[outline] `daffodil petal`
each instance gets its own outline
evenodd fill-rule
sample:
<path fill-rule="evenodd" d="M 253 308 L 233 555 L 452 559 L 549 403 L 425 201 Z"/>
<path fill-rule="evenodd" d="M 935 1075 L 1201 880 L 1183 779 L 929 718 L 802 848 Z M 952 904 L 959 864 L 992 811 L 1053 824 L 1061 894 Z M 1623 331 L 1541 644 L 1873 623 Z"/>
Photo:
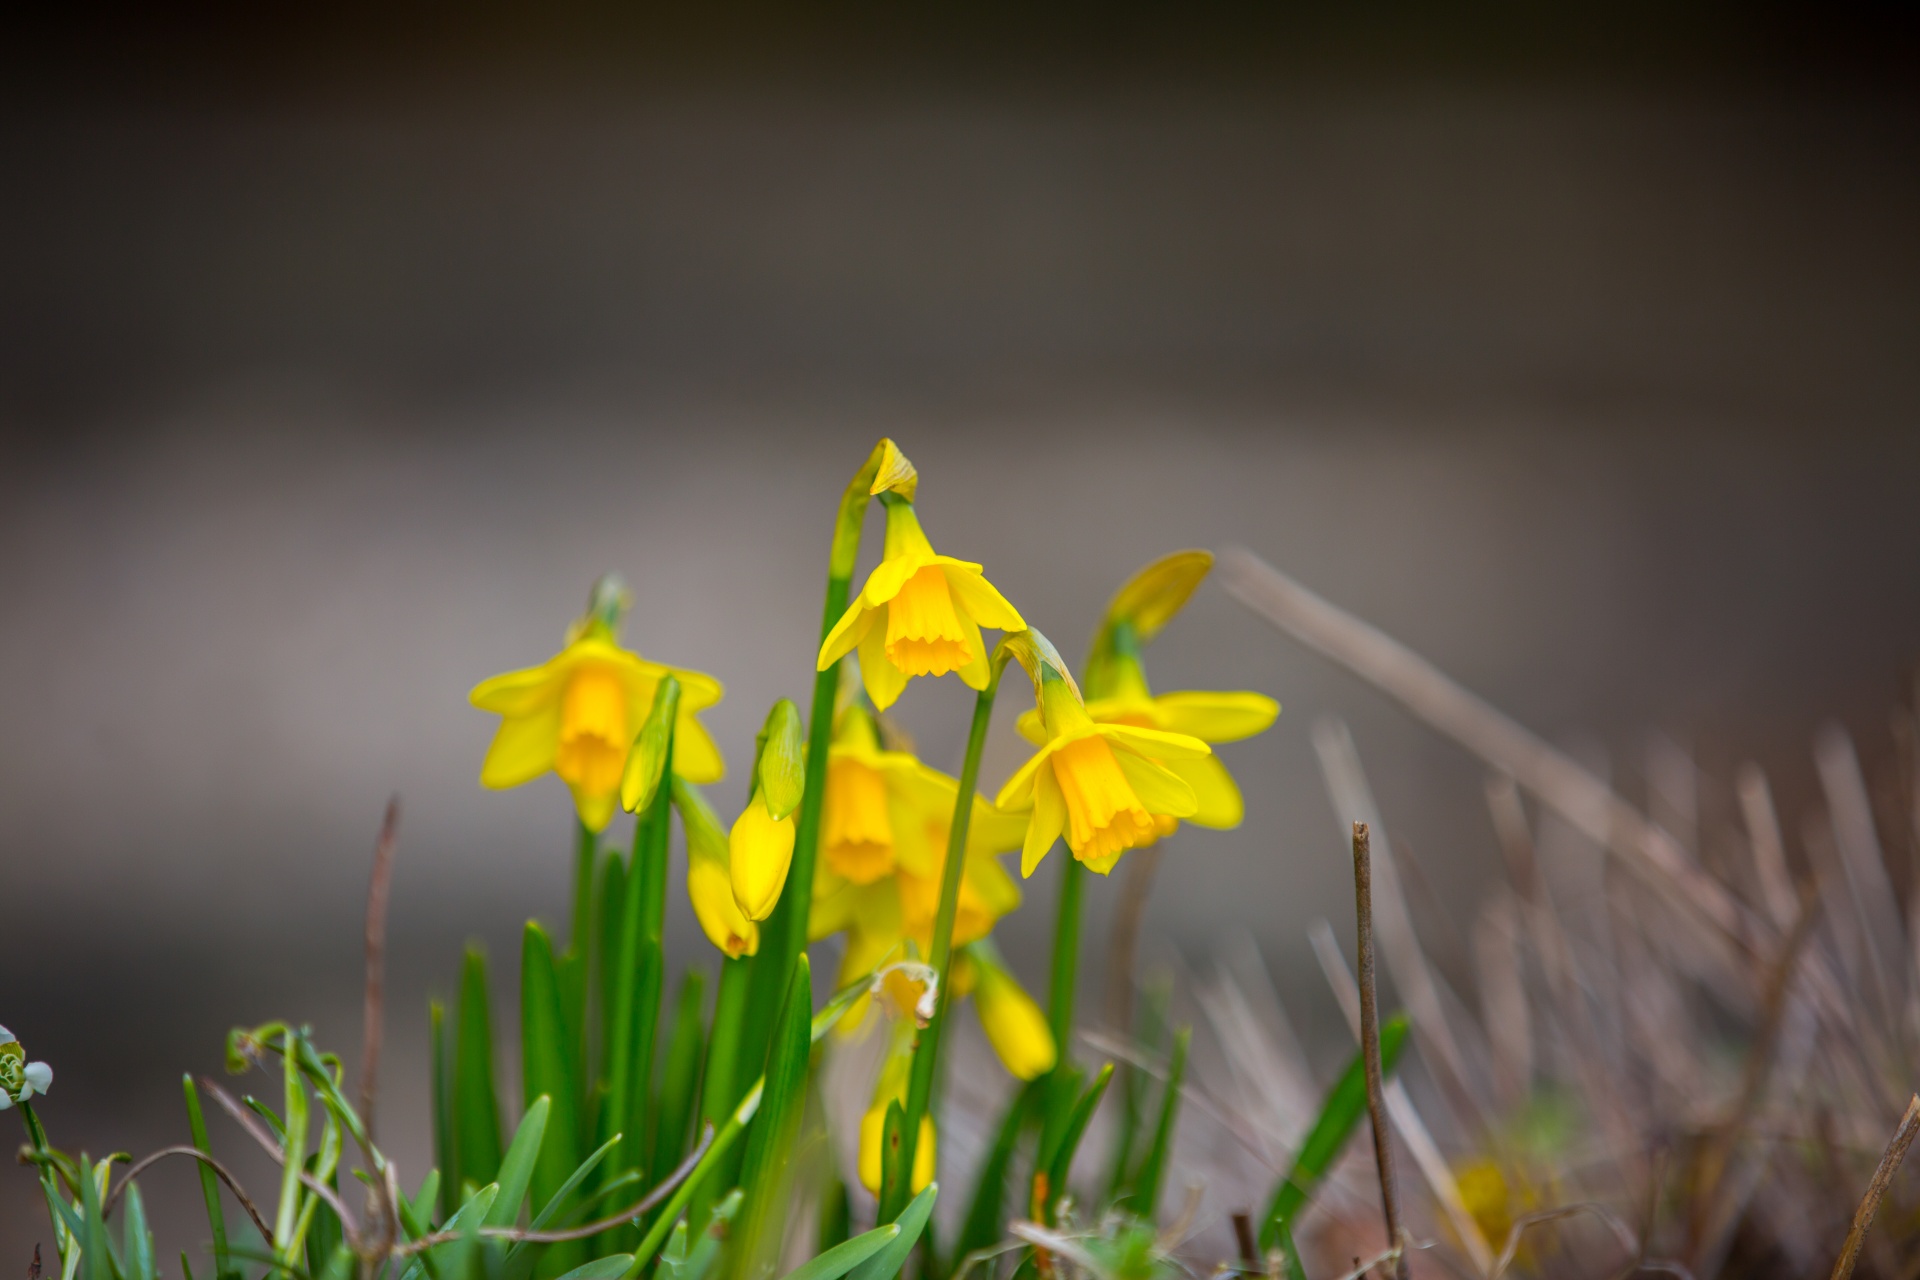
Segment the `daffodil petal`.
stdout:
<path fill-rule="evenodd" d="M 480 683 L 469 694 L 470 704 L 481 710 L 509 716 L 525 715 L 549 702 L 556 701 L 563 681 L 553 662 L 541 666 L 511 671 L 494 676 Z"/>
<path fill-rule="evenodd" d="M 863 602 L 856 600 L 841 616 L 823 642 L 817 661 L 817 670 L 823 671 L 860 645 L 881 615 L 879 611 L 867 607 Z"/>
<path fill-rule="evenodd" d="M 1197 808 L 1183 819 L 1197 825 L 1219 829 L 1229 829 L 1239 826 L 1244 816 L 1244 802 L 1240 790 L 1218 755 L 1195 759 L 1169 759 L 1164 767 L 1177 776 L 1193 790 Z"/>
<path fill-rule="evenodd" d="M 699 784 L 708 784 L 720 781 L 725 775 L 724 759 L 706 727 L 691 715 L 683 701 L 680 715 L 676 718 L 673 754 L 673 772 L 687 781 Z"/>
<path fill-rule="evenodd" d="M 1025 739 L 1037 745 L 1044 744 L 1047 734 L 1044 722 L 1037 707 L 1024 710 L 1016 720 L 1016 729 Z"/>
<path fill-rule="evenodd" d="M 1006 812 L 1025 811 L 1033 806 L 1036 781 L 1042 768 L 1059 743 L 1055 741 L 1044 745 L 1017 770 L 999 792 L 994 801 L 996 808 Z"/>
<path fill-rule="evenodd" d="M 1020 614 L 982 574 L 979 567 L 941 557 L 939 561 L 952 591 L 966 611 L 981 626 L 1007 631 L 1024 630 L 1026 625 Z"/>
<path fill-rule="evenodd" d="M 1030 877 L 1064 829 L 1067 815 L 1065 799 L 1052 770 L 1048 768 L 1041 773 L 1033 790 L 1034 804 L 1022 850 L 1022 878 Z"/>
<path fill-rule="evenodd" d="M 977 691 L 984 690 L 990 678 L 990 658 L 980 632 L 980 626 L 962 612 L 958 618 L 972 656 L 957 672 L 964 684 Z"/>
<path fill-rule="evenodd" d="M 570 787 L 580 820 L 588 829 L 597 832 L 603 831 L 608 825 L 617 806 L 618 796 L 617 788 L 603 793 L 587 794 Z"/>
<path fill-rule="evenodd" d="M 556 700 L 547 707 L 532 714 L 503 718 L 484 759 L 480 776 L 481 785 L 493 789 L 504 789 L 521 785 L 549 771 L 553 766 L 558 745 L 560 706 Z"/>
<path fill-rule="evenodd" d="M 1017 884 L 996 857 L 970 857 L 964 872 L 967 887 L 979 896 L 987 910 L 996 920 L 1018 908 L 1022 900 L 1022 894 Z"/>
<path fill-rule="evenodd" d="M 1195 812 L 1198 806 L 1193 789 L 1165 765 L 1128 752 L 1115 752 L 1114 758 L 1144 807 L 1152 814 L 1184 818 Z"/>
<path fill-rule="evenodd" d="M 933 560 L 924 554 L 910 552 L 883 560 L 870 574 L 859 595 L 860 602 L 870 608 L 884 605 L 898 595 L 908 580 Z"/>
<path fill-rule="evenodd" d="M 885 630 L 883 626 L 874 625 L 869 628 L 859 644 L 860 666 L 863 683 L 870 700 L 878 710 L 886 710 L 896 701 L 907 683 L 907 676 L 887 657 L 885 645 Z"/>
<path fill-rule="evenodd" d="M 1181 691 L 1161 695 L 1154 700 L 1158 712 L 1157 721 L 1164 729 L 1193 736 L 1212 743 L 1232 742 L 1261 733 L 1272 725 L 1280 712 L 1280 703 L 1266 695 L 1252 692 Z"/>
<path fill-rule="evenodd" d="M 1203 741 L 1190 735 L 1121 724 L 1099 724 L 1098 732 L 1109 739 L 1112 744 L 1153 759 L 1192 758 L 1203 757 L 1211 753 L 1211 748 Z"/>
<path fill-rule="evenodd" d="M 982 799 L 977 798 L 969 821 L 967 855 L 970 860 L 985 858 L 1022 847 L 1027 825 L 1023 814 L 999 811 L 988 804 Z"/>

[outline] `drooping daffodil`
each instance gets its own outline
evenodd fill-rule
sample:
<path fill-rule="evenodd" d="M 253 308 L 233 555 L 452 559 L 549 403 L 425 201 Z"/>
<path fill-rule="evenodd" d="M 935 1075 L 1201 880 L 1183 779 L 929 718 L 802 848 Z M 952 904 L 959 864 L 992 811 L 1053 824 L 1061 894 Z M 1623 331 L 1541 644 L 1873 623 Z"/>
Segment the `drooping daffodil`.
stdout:
<path fill-rule="evenodd" d="M 883 558 L 823 643 L 816 665 L 823 671 L 857 648 L 864 687 L 874 706 L 882 711 L 892 705 L 912 677 L 956 672 L 969 687 L 983 690 L 989 679 L 989 653 L 980 634 L 981 626 L 1015 632 L 1025 626 L 1020 614 L 982 575 L 982 565 L 936 554 L 921 527 L 912 502 L 896 492 L 880 494 L 887 516 Z"/>
<path fill-rule="evenodd" d="M 610 575 L 596 583 L 587 612 L 570 627 L 563 650 L 540 666 L 507 672 L 482 682 L 469 693 L 471 705 L 503 717 L 483 763 L 481 785 L 499 790 L 520 785 L 551 771 L 567 783 L 582 823 L 595 832 L 605 829 L 615 809 L 630 749 L 651 706 L 660 677 L 672 671 L 683 688 L 674 732 L 674 773 L 690 782 L 711 783 L 724 777 L 724 763 L 717 747 L 696 716 L 722 698 L 723 686 L 710 675 L 651 662 L 618 644 L 618 628 L 630 597 L 617 577 Z"/>
<path fill-rule="evenodd" d="M 1012 1075 L 1023 1080 L 1033 1080 L 1055 1067 L 1057 1048 L 1047 1018 L 1006 967 L 990 940 L 982 939 L 971 944 L 963 955 L 964 964 L 956 975 L 956 993 L 965 987 L 971 994 L 976 1011 L 991 1046 Z"/>
<path fill-rule="evenodd" d="M 840 709 L 832 734 L 820 840 L 825 870 L 857 885 L 869 885 L 893 873 L 898 865 L 900 844 L 907 844 L 910 862 L 925 865 L 928 824 L 949 822 L 958 783 L 924 765 L 909 751 L 884 748 L 875 715 L 856 698 Z"/>
<path fill-rule="evenodd" d="M 1193 816 L 1200 807 L 1193 789 L 1167 762 L 1203 759 L 1212 752 L 1205 742 L 1187 734 L 1123 723 L 1099 723 L 1091 716 L 1076 687 L 1062 669 L 1042 663 L 1035 683 L 1043 745 L 1002 788 L 995 805 L 1004 812 L 1029 814 L 1022 850 L 1022 876 L 1030 876 L 1056 840 L 1064 836 L 1072 856 L 1092 871 L 1106 875 L 1128 849 L 1145 846 L 1172 829 L 1170 821 Z"/>
<path fill-rule="evenodd" d="M 750 920 L 759 921 L 770 917 L 780 898 L 791 863 L 796 835 L 795 812 L 800 802 L 804 783 L 804 741 L 797 710 L 792 702 L 782 698 L 773 708 L 762 732 L 752 795 L 729 834 L 731 887 L 738 907 Z"/>
<path fill-rule="evenodd" d="M 688 894 L 697 919 L 710 942 L 730 959 L 757 953 L 760 939 L 758 925 L 740 909 L 733 891 L 730 841 L 701 792 L 681 778 L 672 779 L 674 805 L 679 809 L 688 842 Z"/>
<path fill-rule="evenodd" d="M 53 1081 L 54 1072 L 47 1063 L 27 1060 L 24 1048 L 7 1028 L 0 1026 L 0 1110 L 11 1109 L 15 1104 L 26 1102 L 35 1096 L 47 1093 Z"/>

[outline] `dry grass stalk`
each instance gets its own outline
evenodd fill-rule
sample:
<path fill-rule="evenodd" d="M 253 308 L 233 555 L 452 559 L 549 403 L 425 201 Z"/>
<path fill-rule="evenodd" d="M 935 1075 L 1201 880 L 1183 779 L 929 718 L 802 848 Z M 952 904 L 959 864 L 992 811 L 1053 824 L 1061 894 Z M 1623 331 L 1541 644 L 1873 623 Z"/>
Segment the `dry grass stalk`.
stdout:
<path fill-rule="evenodd" d="M 1372 880 L 1368 825 L 1357 821 L 1351 831 L 1356 894 L 1358 973 L 1361 1051 L 1386 1236 L 1390 1248 L 1398 1249 L 1402 1240 L 1390 1142 L 1382 1095 L 1382 1074 L 1379 1048 L 1373 937 Z M 1393 1267 L 1397 1280 L 1407 1280 L 1405 1256 L 1397 1256 Z"/>
<path fill-rule="evenodd" d="M 1895 1173 L 1920 1130 L 1920 1093 L 1912 1097 L 1900 1122 L 1890 1139 L 1867 1189 L 1855 1213 L 1843 1248 L 1831 1274 L 1832 1280 L 1846 1280 L 1852 1274 L 1870 1227 Z"/>

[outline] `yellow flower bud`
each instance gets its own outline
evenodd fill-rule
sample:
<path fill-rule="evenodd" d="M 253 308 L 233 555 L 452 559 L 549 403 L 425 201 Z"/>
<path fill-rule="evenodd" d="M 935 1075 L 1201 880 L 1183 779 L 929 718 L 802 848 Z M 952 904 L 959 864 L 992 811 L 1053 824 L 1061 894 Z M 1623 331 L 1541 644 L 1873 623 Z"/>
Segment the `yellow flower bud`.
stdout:
<path fill-rule="evenodd" d="M 987 1037 L 1008 1071 L 1021 1080 L 1032 1080 L 1053 1068 L 1057 1055 L 1055 1042 L 1043 1012 L 1007 972 L 988 963 L 975 963 L 978 974 L 973 1000 Z"/>
<path fill-rule="evenodd" d="M 725 867 L 711 860 L 697 859 L 690 862 L 688 874 L 688 892 L 698 921 L 711 942 L 731 959 L 757 953 L 759 938 L 757 925 L 741 912 L 734 897 L 732 885 Z"/>
<path fill-rule="evenodd" d="M 749 920 L 763 920 L 771 915 L 780 898 L 792 858 L 795 836 L 794 817 L 775 819 L 757 792 L 732 828 L 730 835 L 731 888 L 736 903 Z"/>

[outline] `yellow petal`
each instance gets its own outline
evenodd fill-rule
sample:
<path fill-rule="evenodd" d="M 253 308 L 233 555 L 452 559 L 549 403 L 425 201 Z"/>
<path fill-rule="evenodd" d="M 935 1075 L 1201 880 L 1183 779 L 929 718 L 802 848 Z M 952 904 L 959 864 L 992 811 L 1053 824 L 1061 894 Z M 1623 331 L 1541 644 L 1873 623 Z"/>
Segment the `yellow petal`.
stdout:
<path fill-rule="evenodd" d="M 1030 877 L 1063 830 L 1066 820 L 1065 798 L 1051 768 L 1042 771 L 1033 790 L 1034 806 L 1022 850 L 1022 878 Z"/>
<path fill-rule="evenodd" d="M 974 997 L 976 1010 L 991 1045 L 1009 1072 L 1020 1080 L 1032 1080 L 1052 1069 L 1056 1060 L 1056 1046 L 1046 1018 L 1037 1005 L 1009 975 L 984 965 Z"/>
<path fill-rule="evenodd" d="M 1023 814 L 1003 812 L 993 808 L 982 798 L 976 797 L 969 821 L 967 856 L 971 860 L 1010 851 L 1023 845 L 1028 824 Z"/>
<path fill-rule="evenodd" d="M 863 684 L 870 700 L 877 710 L 886 710 L 895 702 L 907 683 L 907 675 L 893 664 L 886 652 L 886 627 L 876 624 L 869 628 L 859 643 L 860 667 Z"/>
<path fill-rule="evenodd" d="M 1025 709 L 1016 720 L 1016 729 L 1022 737 L 1037 745 L 1044 744 L 1047 738 L 1047 730 L 1043 719 L 1037 707 Z"/>
<path fill-rule="evenodd" d="M 886 1098 L 876 1102 L 863 1116 L 860 1133 L 859 1176 L 863 1185 L 874 1194 L 879 1194 L 882 1172 L 882 1151 L 886 1113 L 894 1099 Z M 922 1115 L 919 1141 L 916 1147 L 913 1191 L 917 1194 L 932 1181 L 935 1164 L 935 1130 L 930 1116 Z"/>
<path fill-rule="evenodd" d="M 1020 614 L 982 574 L 979 566 L 956 561 L 946 557 L 939 557 L 938 561 L 946 575 L 951 589 L 964 609 L 981 626 L 1006 631 L 1024 630 L 1026 626 Z"/>
<path fill-rule="evenodd" d="M 817 670 L 824 670 L 853 650 L 864 640 L 869 630 L 882 615 L 881 611 L 869 607 L 857 598 L 835 624 L 823 642 L 817 661 Z"/>
<path fill-rule="evenodd" d="M 595 832 L 604 831 L 617 807 L 618 789 L 589 793 L 577 788 L 570 787 L 579 817 L 588 829 Z"/>
<path fill-rule="evenodd" d="M 964 613 L 959 615 L 959 621 L 972 657 L 955 671 L 967 686 L 977 691 L 984 690 L 990 678 L 991 672 L 990 654 L 981 635 L 980 626 Z"/>
<path fill-rule="evenodd" d="M 1178 759 L 1165 761 L 1165 767 L 1192 788 L 1197 808 L 1184 820 L 1203 826 L 1219 829 L 1229 829 L 1239 826 L 1244 816 L 1244 803 L 1240 790 L 1218 755 L 1197 759 Z"/>
<path fill-rule="evenodd" d="M 996 797 L 994 803 L 997 808 L 1010 812 L 1028 809 L 1034 804 L 1036 780 L 1043 772 L 1052 754 L 1070 739 L 1063 737 L 1048 742 L 1023 764 L 1007 782 Z"/>
<path fill-rule="evenodd" d="M 731 883 L 736 902 L 747 918 L 757 921 L 766 919 L 776 906 L 785 883 L 792 856 L 795 834 L 794 819 L 774 820 L 757 794 L 743 811 L 730 832 Z"/>
<path fill-rule="evenodd" d="M 559 706 L 556 702 L 529 715 L 506 717 L 502 721 L 484 759 L 480 779 L 482 786 L 497 789 L 519 786 L 548 771 L 553 765 L 558 740 L 560 719 Z"/>
<path fill-rule="evenodd" d="M 1151 814 L 1185 818 L 1197 810 L 1197 801 L 1192 788 L 1165 765 L 1125 751 L 1115 752 L 1115 759 L 1140 802 Z"/>
<path fill-rule="evenodd" d="M 1194 758 L 1209 755 L 1212 749 L 1203 741 L 1190 735 L 1128 725 L 1107 723 L 1099 725 L 1098 732 L 1117 747 L 1158 760 L 1186 757 Z"/>
<path fill-rule="evenodd" d="M 479 709 L 508 716 L 526 715 L 557 699 L 564 680 L 564 671 L 556 669 L 561 659 L 557 658 L 538 667 L 513 670 L 490 678 L 477 685 L 469 694 L 470 704 Z"/>
<path fill-rule="evenodd" d="M 1018 908 L 1022 899 L 1021 891 L 996 857 L 970 857 L 964 872 L 963 887 L 977 897 L 985 911 L 996 920 Z"/>
<path fill-rule="evenodd" d="M 725 777 L 724 759 L 706 727 L 692 715 L 683 700 L 681 712 L 676 719 L 673 762 L 673 773 L 690 782 L 708 785 Z"/>
<path fill-rule="evenodd" d="M 717 861 L 697 858 L 690 862 L 688 877 L 689 897 L 700 925 L 712 944 L 730 957 L 756 954 L 759 942 L 758 927 L 739 911 L 727 872 Z"/>
<path fill-rule="evenodd" d="M 870 608 L 883 605 L 894 599 L 910 579 L 935 558 L 923 552 L 910 551 L 886 558 L 873 570 L 863 587 L 858 598 L 861 603 Z"/>
<path fill-rule="evenodd" d="M 1155 699 L 1158 723 L 1165 729 L 1215 743 L 1236 741 L 1261 733 L 1272 725 L 1280 712 L 1280 703 L 1266 695 L 1253 692 L 1220 692 L 1184 691 L 1161 695 Z"/>

